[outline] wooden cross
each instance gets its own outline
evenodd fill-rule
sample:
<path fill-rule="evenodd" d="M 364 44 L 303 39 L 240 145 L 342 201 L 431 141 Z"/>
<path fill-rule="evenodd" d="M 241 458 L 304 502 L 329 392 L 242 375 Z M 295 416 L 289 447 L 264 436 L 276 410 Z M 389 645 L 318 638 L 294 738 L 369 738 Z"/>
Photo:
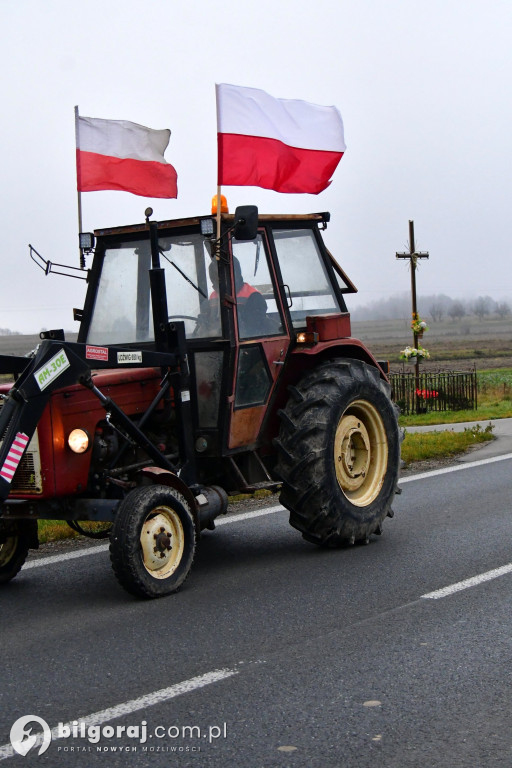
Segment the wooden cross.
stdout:
<path fill-rule="evenodd" d="M 429 258 L 429 252 L 415 252 L 414 222 L 409 219 L 409 245 L 410 249 L 409 253 L 396 253 L 396 259 L 410 259 L 411 283 L 412 305 L 412 313 L 413 319 L 417 318 L 416 280 L 416 271 L 418 259 Z M 418 333 L 413 330 L 413 344 L 414 348 L 418 348 Z M 416 378 L 419 382 L 419 363 L 417 358 L 415 367 L 416 371 Z"/>

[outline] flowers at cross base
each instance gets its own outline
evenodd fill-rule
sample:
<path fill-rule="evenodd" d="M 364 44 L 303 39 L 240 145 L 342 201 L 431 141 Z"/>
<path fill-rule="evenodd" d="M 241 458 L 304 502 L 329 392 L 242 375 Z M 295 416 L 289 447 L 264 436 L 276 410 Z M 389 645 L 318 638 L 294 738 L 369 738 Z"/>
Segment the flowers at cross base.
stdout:
<path fill-rule="evenodd" d="M 411 328 L 415 334 L 421 334 L 429 330 L 427 323 L 421 319 L 418 313 L 412 313 L 412 317 Z"/>
<path fill-rule="evenodd" d="M 430 359 L 430 354 L 428 350 L 420 346 L 418 348 L 407 346 L 400 353 L 400 359 L 408 361 L 414 359 L 421 360 Z"/>
<path fill-rule="evenodd" d="M 438 391 L 434 390 L 422 389 L 416 389 L 416 394 L 418 398 L 425 399 L 435 398 L 439 397 L 439 395 Z"/>

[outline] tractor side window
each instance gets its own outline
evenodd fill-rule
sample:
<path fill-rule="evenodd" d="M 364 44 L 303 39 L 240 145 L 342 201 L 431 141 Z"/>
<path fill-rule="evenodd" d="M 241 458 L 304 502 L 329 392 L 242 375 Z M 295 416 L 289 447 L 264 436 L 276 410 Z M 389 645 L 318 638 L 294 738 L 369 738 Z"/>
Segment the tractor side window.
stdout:
<path fill-rule="evenodd" d="M 224 358 L 223 352 L 215 350 L 197 351 L 193 354 L 197 397 L 198 421 L 200 428 L 216 427 L 219 416 L 219 408 Z"/>
<path fill-rule="evenodd" d="M 254 241 L 238 241 L 232 238 L 233 272 L 236 292 L 239 335 L 240 339 L 257 338 L 284 334 L 284 328 L 278 307 L 273 282 L 270 274 L 267 257 L 261 235 L 258 235 Z"/>
<path fill-rule="evenodd" d="M 185 237 L 172 237 L 160 239 L 159 243 L 162 249 L 160 264 L 165 270 L 169 319 L 184 320 L 187 337 L 203 338 L 221 336 L 220 313 L 220 299 L 217 291 L 218 281 L 216 275 L 217 265 L 210 257 L 211 243 L 200 235 L 195 234 Z"/>
<path fill-rule="evenodd" d="M 87 338 L 89 344 L 121 344 L 153 340 L 153 328 L 151 319 L 148 271 L 151 265 L 150 247 L 148 242 L 124 244 L 106 250 Z"/>
<path fill-rule="evenodd" d="M 290 311 L 292 321 L 294 328 L 306 326 L 306 316 L 340 312 L 341 310 L 333 290 L 313 232 L 309 229 L 303 230 L 274 230 L 273 235 L 283 282 L 288 287 L 291 300 Z"/>
<path fill-rule="evenodd" d="M 259 346 L 242 346 L 239 350 L 235 405 L 236 408 L 245 408 L 264 404 L 268 398 L 271 388 L 272 379 L 268 369 L 263 351 Z"/>

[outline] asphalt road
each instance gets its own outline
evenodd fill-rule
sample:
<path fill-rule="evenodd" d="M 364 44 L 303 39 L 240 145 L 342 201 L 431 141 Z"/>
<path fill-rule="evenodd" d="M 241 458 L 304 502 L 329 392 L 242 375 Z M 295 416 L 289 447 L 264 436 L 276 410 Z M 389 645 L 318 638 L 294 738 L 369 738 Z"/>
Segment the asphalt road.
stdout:
<path fill-rule="evenodd" d="M 48 562 L 40 558 L 0 593 L 2 624 L 0 644 L 0 761 L 6 766 L 178 766 L 256 768 L 403 768 L 482 768 L 512 765 L 512 641 L 511 456 L 407 478 L 382 535 L 367 546 L 322 551 L 307 543 L 287 524 L 287 513 L 264 501 L 253 518 L 227 517 L 215 532 L 204 534 L 190 578 L 178 595 L 147 603 L 131 598 L 115 583 L 104 547 L 88 549 L 85 555 Z M 14 720 L 28 714 L 43 718 L 52 729 L 83 722 L 84 736 L 55 738 L 45 754 L 11 755 L 8 736 Z M 108 729 L 99 735 L 93 725 Z M 120 725 L 132 730 L 114 732 Z"/>

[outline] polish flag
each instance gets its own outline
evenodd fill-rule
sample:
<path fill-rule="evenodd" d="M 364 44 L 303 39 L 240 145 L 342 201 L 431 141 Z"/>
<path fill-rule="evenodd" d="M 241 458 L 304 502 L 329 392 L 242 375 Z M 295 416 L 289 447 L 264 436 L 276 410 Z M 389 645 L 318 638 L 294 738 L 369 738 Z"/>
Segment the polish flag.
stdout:
<path fill-rule="evenodd" d="M 102 190 L 115 190 L 126 191 L 140 196 L 156 198 L 177 198 L 177 174 L 173 166 L 167 163 L 163 156 L 170 139 L 170 129 L 155 130 L 127 121 L 98 119 L 78 116 L 76 128 L 77 188 L 82 192 Z"/>
<path fill-rule="evenodd" d="M 345 144 L 342 117 L 335 106 L 321 106 L 298 100 L 276 99 L 262 90 L 225 84 L 216 84 L 218 139 L 218 185 L 257 186 L 285 193 L 306 193 L 317 194 L 326 188 L 346 148 Z"/>

